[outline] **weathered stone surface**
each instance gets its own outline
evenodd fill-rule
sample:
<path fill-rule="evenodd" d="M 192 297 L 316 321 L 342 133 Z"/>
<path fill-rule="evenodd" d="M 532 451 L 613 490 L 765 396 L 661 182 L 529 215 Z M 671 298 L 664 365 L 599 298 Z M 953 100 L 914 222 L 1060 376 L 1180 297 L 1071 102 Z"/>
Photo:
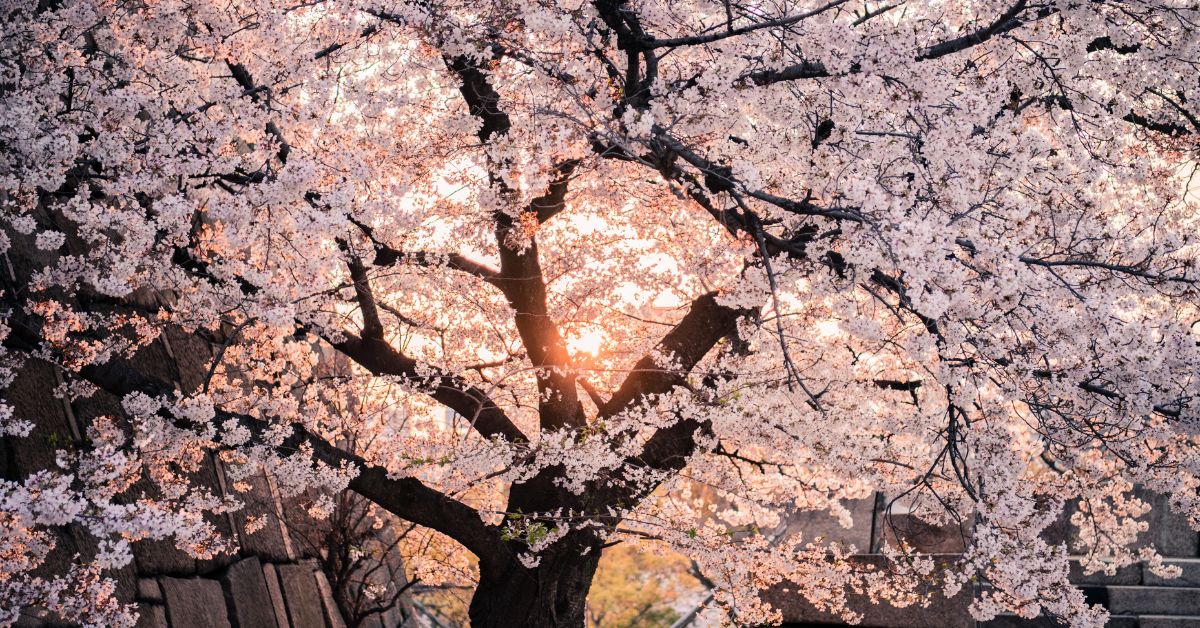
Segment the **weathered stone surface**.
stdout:
<path fill-rule="evenodd" d="M 214 488 L 214 493 L 223 494 L 221 477 L 218 471 L 218 461 L 210 454 L 204 457 L 202 464 L 196 475 L 197 483 Z M 219 553 L 208 559 L 197 560 L 197 569 L 199 573 L 208 574 L 227 567 L 237 560 L 236 556 L 226 553 Z M 227 514 L 221 514 L 205 513 L 203 518 L 211 524 L 226 538 L 236 538 L 233 518 Z"/>
<path fill-rule="evenodd" d="M 89 396 L 77 399 L 70 404 L 76 416 L 81 425 L 90 425 L 96 417 L 102 416 L 117 417 L 119 421 L 124 421 L 124 411 L 117 396 L 102 391 L 98 391 Z"/>
<path fill-rule="evenodd" d="M 214 580 L 199 578 L 186 579 L 174 578 L 161 578 L 161 583 L 167 608 L 167 614 L 172 628 L 230 628 L 224 594 L 220 584 Z"/>
<path fill-rule="evenodd" d="M 1140 617 L 1140 628 L 1200 628 L 1200 617 L 1196 616 L 1162 616 L 1144 615 Z"/>
<path fill-rule="evenodd" d="M 1071 516 L 1078 510 L 1077 503 L 1073 501 L 1066 504 L 1053 523 L 1043 530 L 1040 536 L 1049 544 L 1054 545 L 1069 543 L 1069 550 L 1074 551 L 1077 538 L 1077 531 L 1070 521 Z"/>
<path fill-rule="evenodd" d="M 1200 555 L 1200 534 L 1190 528 L 1184 516 L 1171 512 L 1168 497 L 1143 489 L 1135 489 L 1135 495 L 1153 506 L 1151 511 L 1144 519 L 1149 525 L 1149 531 L 1138 541 L 1153 545 L 1165 556 L 1186 557 L 1195 557 Z M 1077 552 L 1081 549 L 1077 543 L 1077 530 L 1069 523 L 1070 517 L 1079 509 L 1075 502 L 1069 504 L 1055 522 L 1043 534 L 1043 538 L 1052 543 L 1070 542 L 1070 551 Z"/>
<path fill-rule="evenodd" d="M 177 549 L 172 541 L 139 541 L 130 545 L 135 559 L 132 564 L 113 573 L 118 586 L 116 594 L 122 600 L 140 599 L 137 580 L 139 575 L 189 575 L 195 572 L 195 562 Z M 78 424 L 85 430 L 100 416 L 115 417 L 119 425 L 127 422 L 118 397 L 98 391 L 87 397 L 77 399 L 70 404 Z M 148 478 L 142 477 L 126 495 L 116 497 L 115 502 L 128 502 L 144 491 L 151 495 L 156 494 L 157 488 Z M 89 538 L 86 544 L 95 545 Z"/>
<path fill-rule="evenodd" d="M 399 628 L 409 626 L 418 626 L 421 624 L 409 623 L 409 616 L 399 610 L 399 607 L 394 607 L 383 613 L 369 616 L 360 624 L 360 628 Z M 696 627 L 702 624 L 695 624 Z"/>
<path fill-rule="evenodd" d="M 6 438 L 5 457 L 5 469 L 15 469 L 21 479 L 36 471 L 55 467 L 55 450 L 70 448 L 73 440 L 73 430 L 68 420 L 63 402 L 52 395 L 52 391 L 57 384 L 54 367 L 40 360 L 28 360 L 19 371 L 11 385 L 3 391 L 3 398 L 14 407 L 14 417 L 31 421 L 35 425 L 29 436 L 20 439 Z"/>
<path fill-rule="evenodd" d="M 176 372 L 182 388 L 186 391 L 195 391 L 202 387 L 210 367 L 213 354 L 212 346 L 205 340 L 174 327 L 169 327 L 163 332 L 166 342 L 164 348 L 169 347 L 175 358 Z"/>
<path fill-rule="evenodd" d="M 94 538 L 80 526 L 66 526 L 64 527 L 52 527 L 45 531 L 54 538 L 54 547 L 34 573 L 40 576 L 51 577 L 63 575 L 81 561 L 88 561 L 95 557 L 97 546 Z M 107 574 L 116 581 L 116 593 L 125 596 L 120 599 L 130 599 L 134 585 L 130 570 L 124 568 Z"/>
<path fill-rule="evenodd" d="M 1114 614 L 1146 615 L 1187 615 L 1200 616 L 1200 588 L 1132 586 L 1114 586 L 1107 588 L 1108 598 L 1107 608 Z"/>
<path fill-rule="evenodd" d="M 138 609 L 139 617 L 135 628 L 168 628 L 165 608 L 161 605 L 155 604 L 141 604 Z"/>
<path fill-rule="evenodd" d="M 1139 544 L 1151 544 L 1166 557 L 1200 557 L 1200 534 L 1190 528 L 1185 517 L 1171 511 L 1168 497 L 1140 488 L 1134 491 L 1135 495 L 1152 506 L 1152 511 L 1143 519 L 1149 524 L 1149 531 L 1139 539 Z M 1069 522 L 1071 516 L 1078 511 L 1077 503 L 1071 502 L 1064 510 L 1054 523 L 1043 532 L 1042 537 L 1051 543 L 1070 543 L 1070 551 L 1082 554 L 1082 549 L 1078 544 L 1078 531 Z"/>
<path fill-rule="evenodd" d="M 242 493 L 236 493 L 236 497 L 244 503 L 246 507 L 233 514 L 238 528 L 238 535 L 243 551 L 271 561 L 289 562 L 293 557 L 288 548 L 289 541 L 284 538 L 284 533 L 277 512 L 277 505 L 265 475 L 257 473 L 244 480 L 251 486 L 249 491 Z M 265 525 L 253 533 L 247 532 L 248 517 L 266 517 Z"/>
<path fill-rule="evenodd" d="M 277 567 L 281 581 L 284 599 L 292 625 L 298 628 L 320 628 L 326 625 L 319 592 L 311 564 L 301 563 L 289 565 L 281 565 Z"/>
<path fill-rule="evenodd" d="M 876 524 L 874 545 L 873 549 L 878 550 L 886 542 L 894 546 L 901 540 L 906 541 L 917 551 L 923 553 L 961 553 L 965 547 L 971 531 L 965 526 L 952 525 L 942 526 L 935 526 L 925 522 L 914 516 L 905 514 L 894 514 L 879 517 Z"/>
<path fill-rule="evenodd" d="M 863 596 L 851 596 L 848 603 L 850 609 L 863 615 L 861 626 L 873 628 L 974 628 L 975 622 L 966 610 L 972 599 L 971 587 L 965 587 L 960 593 L 952 598 L 946 598 L 934 588 L 929 606 L 919 607 L 896 608 L 885 604 L 873 604 Z M 800 624 L 845 624 L 838 616 L 816 610 L 798 593 L 794 584 L 784 582 L 764 592 L 763 597 L 781 611 L 785 623 Z M 853 559 L 878 566 L 887 564 L 881 555 L 859 555 Z"/>
<path fill-rule="evenodd" d="M 346 624 L 342 617 L 341 613 L 333 598 L 332 589 L 325 574 L 322 570 L 318 569 L 315 573 L 316 584 L 321 594 L 322 605 L 324 609 L 327 623 L 332 628 L 346 628 Z"/>
<path fill-rule="evenodd" d="M 171 540 L 143 540 L 131 545 L 136 567 L 139 573 L 156 574 L 170 574 L 178 576 L 184 576 L 196 574 L 196 561 L 185 553 L 179 550 Z"/>
<path fill-rule="evenodd" d="M 137 586 L 138 575 L 133 565 L 129 564 L 121 568 L 109 572 L 109 577 L 113 579 L 116 585 L 114 593 L 115 597 L 119 600 L 126 601 L 132 601 L 137 599 Z"/>
<path fill-rule="evenodd" d="M 278 624 L 271 598 L 265 579 L 261 563 L 257 558 L 248 558 L 231 565 L 221 579 L 231 616 L 239 628 L 277 628 Z"/>
<path fill-rule="evenodd" d="M 811 540 L 819 537 L 829 542 L 838 542 L 849 545 L 853 545 L 860 551 L 866 552 L 870 550 L 875 498 L 847 501 L 846 506 L 851 513 L 854 525 L 850 528 L 843 528 L 837 520 L 826 511 L 807 511 L 795 513 L 786 522 L 785 534 L 803 534 L 803 538 Z"/>
<path fill-rule="evenodd" d="M 162 603 L 163 599 L 161 587 L 156 579 L 152 578 L 139 578 L 137 582 L 137 597 L 139 601 L 158 603 Z"/>
<path fill-rule="evenodd" d="M 1140 490 L 1136 494 L 1152 506 L 1152 511 L 1145 517 L 1149 527 L 1146 538 L 1163 556 L 1176 557 L 1196 557 L 1200 552 L 1200 534 L 1190 528 L 1185 516 L 1171 511 L 1168 497 L 1159 494 Z"/>
<path fill-rule="evenodd" d="M 179 382 L 179 371 L 176 361 L 160 339 L 139 348 L 130 359 L 130 364 L 140 371 L 170 382 Z"/>
<path fill-rule="evenodd" d="M 43 609 L 27 609 L 17 620 L 14 624 L 15 628 L 43 628 L 50 625 L 51 614 Z"/>
<path fill-rule="evenodd" d="M 1011 615 L 1002 615 L 992 620 L 978 624 L 979 628 L 1062 628 L 1062 624 L 1052 619 L 1044 617 L 1038 617 L 1034 619 L 1025 619 Z M 1137 617 L 1112 615 L 1105 628 L 1139 628 L 1139 622 Z"/>
<path fill-rule="evenodd" d="M 283 596 L 278 574 L 274 565 L 268 564 L 262 565 L 264 580 L 269 593 L 272 608 L 278 624 L 280 628 L 288 628 L 290 624 L 286 607 Z"/>
<path fill-rule="evenodd" d="M 1082 585 L 1077 586 L 1083 594 L 1086 603 L 1092 605 L 1099 605 L 1108 608 L 1109 602 L 1108 594 L 1110 589 L 1104 586 Z"/>
<path fill-rule="evenodd" d="M 199 572 L 196 560 L 177 548 L 174 541 L 170 539 L 161 540 L 144 540 L 131 544 L 131 548 L 137 573 L 145 575 L 168 575 L 182 577 L 194 575 Z M 107 415 L 120 417 L 124 416 L 118 398 L 104 393 L 97 393 L 86 399 L 77 401 L 76 405 L 81 421 L 89 422 L 96 416 Z M 147 477 L 143 477 L 133 487 L 129 494 L 134 495 L 143 493 L 149 496 L 159 495 L 158 487 Z M 203 480 L 210 476 L 197 475 L 197 484 L 204 484 Z M 157 377 L 163 377 L 158 373 L 152 373 Z"/>
<path fill-rule="evenodd" d="M 1163 562 L 1169 566 L 1175 566 L 1180 568 L 1182 572 L 1179 578 L 1168 579 L 1156 575 L 1144 566 L 1143 583 L 1147 585 L 1178 587 L 1200 587 L 1200 559 L 1167 559 Z"/>
<path fill-rule="evenodd" d="M 1070 573 L 1069 577 L 1071 582 L 1077 584 L 1120 585 L 1131 585 L 1142 584 L 1142 564 L 1134 564 L 1118 569 L 1114 575 L 1106 575 L 1103 571 L 1085 575 L 1078 559 L 1071 559 L 1070 564 Z"/>

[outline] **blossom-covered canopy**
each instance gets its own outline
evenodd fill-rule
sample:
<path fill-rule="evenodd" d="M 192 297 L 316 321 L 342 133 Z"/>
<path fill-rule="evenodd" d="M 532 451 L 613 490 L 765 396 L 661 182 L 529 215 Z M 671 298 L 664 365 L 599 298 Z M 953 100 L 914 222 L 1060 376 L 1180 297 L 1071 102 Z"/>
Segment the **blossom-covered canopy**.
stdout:
<path fill-rule="evenodd" d="M 1039 535 L 1073 499 L 1088 568 L 1158 560 L 1137 539 L 1146 505 L 1129 494 L 1134 483 L 1170 496 L 1172 506 L 1200 524 L 1199 182 L 1200 8 L 1183 0 L 830 0 L 393 0 L 140 0 L 0 0 L 0 249 L 6 250 L 4 357 L 9 380 L 30 360 L 52 361 L 67 374 L 60 395 L 116 394 L 125 412 L 93 421 L 84 442 L 60 452 L 58 467 L 0 483 L 0 624 L 30 604 L 52 607 L 74 622 L 129 626 L 131 609 L 114 600 L 106 571 L 129 563 L 131 541 L 165 537 L 199 557 L 228 548 L 203 515 L 240 506 L 188 481 L 188 471 L 215 452 L 233 483 L 264 466 L 286 492 L 350 490 L 466 549 L 413 567 L 433 579 L 466 573 L 478 583 L 471 618 L 482 625 L 581 625 L 585 595 L 602 548 L 617 540 L 655 543 L 692 557 L 738 623 L 772 619 L 759 591 L 784 579 L 815 604 L 838 612 L 855 589 L 904 605 L 978 581 L 991 585 L 971 607 L 977 617 L 1048 612 L 1081 627 L 1101 624 L 1105 614 L 1067 584 L 1068 552 Z M 868 573 L 844 557 L 856 550 L 807 535 L 763 535 L 791 511 L 829 509 L 851 525 L 844 503 L 880 491 L 931 523 L 968 522 L 974 529 L 962 558 L 943 566 L 894 546 L 895 568 Z M 209 340 L 216 349 L 204 386 L 184 392 L 135 368 L 129 359 L 171 325 Z M 51 527 L 78 523 L 99 542 L 99 552 L 62 575 L 35 571 L 53 545 Z M 0 432 L 17 441 L 40 419 L 4 408 Z M 719 512 L 694 489 L 706 486 L 720 496 Z"/>

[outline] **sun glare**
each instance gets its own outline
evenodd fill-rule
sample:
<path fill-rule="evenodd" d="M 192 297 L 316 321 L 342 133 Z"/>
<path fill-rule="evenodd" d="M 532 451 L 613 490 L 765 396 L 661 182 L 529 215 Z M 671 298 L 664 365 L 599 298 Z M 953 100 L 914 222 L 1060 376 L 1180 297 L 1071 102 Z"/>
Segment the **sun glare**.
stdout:
<path fill-rule="evenodd" d="M 602 331 L 598 329 L 592 329 L 584 331 L 577 332 L 568 336 L 567 341 L 567 347 L 571 353 L 576 354 L 584 353 L 593 356 L 598 355 L 604 340 L 604 335 Z"/>

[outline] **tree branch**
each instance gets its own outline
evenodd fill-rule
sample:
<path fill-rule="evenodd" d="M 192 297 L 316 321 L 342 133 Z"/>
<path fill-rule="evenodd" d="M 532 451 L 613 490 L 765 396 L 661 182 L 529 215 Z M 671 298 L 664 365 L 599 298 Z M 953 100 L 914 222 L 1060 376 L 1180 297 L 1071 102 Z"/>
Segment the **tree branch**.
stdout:
<path fill-rule="evenodd" d="M 259 102 L 263 100 L 262 94 L 266 93 L 269 100 L 269 88 L 261 87 L 256 84 L 248 70 L 244 65 L 230 61 L 225 62 L 236 82 L 244 89 L 254 102 Z M 279 144 L 277 156 L 282 164 L 286 164 L 291 148 L 279 127 L 271 120 L 266 127 L 268 133 L 275 137 Z"/>
<path fill-rule="evenodd" d="M 927 47 L 915 57 L 915 62 L 937 59 L 983 44 L 995 36 L 1015 29 L 1029 22 L 1019 17 L 1028 7 L 1028 0 L 1020 0 L 987 26 L 961 36 Z M 833 76 L 821 61 L 805 61 L 779 69 L 761 70 L 744 74 L 737 82 L 742 83 L 748 82 L 758 86 L 764 86 L 780 82 L 818 78 L 825 78 Z M 1054 12 L 1048 9 L 1042 9 L 1033 19 L 1040 19 Z M 848 74 L 855 74 L 860 71 L 857 66 L 852 66 Z"/>
<path fill-rule="evenodd" d="M 996 35 L 1011 31 L 1027 22 L 1018 17 L 1028 6 L 1028 0 L 1018 0 L 1015 4 L 985 27 L 959 37 L 928 47 L 917 57 L 917 61 L 934 59 L 949 55 L 984 43 Z"/>
<path fill-rule="evenodd" d="M 452 409 L 467 419 L 478 433 L 485 438 L 503 436 L 511 442 L 528 442 L 528 438 L 488 396 L 485 392 L 471 385 L 461 377 L 445 373 L 434 367 L 420 363 L 397 350 L 387 342 L 343 334 L 345 338 L 339 342 L 325 337 L 326 342 L 355 362 L 375 375 L 389 375 L 399 377 L 420 388 L 433 399 Z"/>
<path fill-rule="evenodd" d="M 539 413 L 541 428 L 581 427 L 587 422 L 578 395 L 565 342 L 548 311 L 546 283 L 540 265 L 537 242 L 534 237 L 522 234 L 523 227 L 508 212 L 498 211 L 494 214 L 496 239 L 499 250 L 500 271 L 490 282 L 500 288 L 514 311 L 514 321 L 532 365 L 537 368 L 536 375 L 539 391 Z M 474 61 L 462 56 L 446 61 L 450 68 L 461 80 L 460 91 L 472 114 L 483 123 L 477 135 L 484 143 L 507 132 L 510 125 L 508 115 L 499 108 L 499 95 L 490 83 L 486 74 Z M 532 200 L 523 213 L 533 213 L 539 222 L 544 222 L 563 209 L 570 178 L 580 160 L 570 160 L 555 167 L 555 176 L 546 193 Z M 490 177 L 504 195 L 511 195 L 511 191 L 499 176 Z"/>
<path fill-rule="evenodd" d="M 849 0 L 834 0 L 824 5 L 804 13 L 765 21 L 738 28 L 728 28 L 723 31 L 713 32 L 708 34 L 670 38 L 660 38 L 648 37 L 641 42 L 644 47 L 650 49 L 654 48 L 673 47 L 709 43 L 742 35 L 769 28 L 789 26 L 832 9 L 846 3 Z"/>
<path fill-rule="evenodd" d="M 400 264 L 411 264 L 424 267 L 438 267 L 443 266 L 475 276 L 494 286 L 499 275 L 499 271 L 486 264 L 471 259 L 461 254 L 419 251 L 404 252 L 396 249 L 377 239 L 372 228 L 352 216 L 347 216 L 348 220 L 362 231 L 370 241 L 375 252 L 372 265 L 376 267 L 388 267 Z"/>
<path fill-rule="evenodd" d="M 350 488 L 401 518 L 441 532 L 461 543 L 480 558 L 482 566 L 500 565 L 507 559 L 506 550 L 496 530 L 484 524 L 476 510 L 424 484 L 415 478 L 390 479 L 386 469 L 368 463 L 358 455 L 342 450 L 298 424 L 292 423 L 290 435 L 275 449 L 281 454 L 292 454 L 303 444 L 312 448 L 315 459 L 334 467 L 349 466 L 359 469 L 359 474 L 350 482 Z M 137 391 L 155 398 L 174 395 L 175 387 L 168 382 L 146 375 L 121 358 L 102 364 L 91 364 L 78 370 L 78 376 L 119 399 Z M 217 421 L 234 420 L 251 432 L 253 438 L 262 441 L 271 424 L 248 416 L 217 409 Z M 13 339 L 6 339 L 5 347 L 25 351 L 40 344 L 30 330 L 23 326 Z M 191 422 L 169 417 L 180 429 L 192 429 Z"/>
<path fill-rule="evenodd" d="M 709 292 L 694 300 L 687 315 L 664 336 L 653 353 L 642 357 L 602 409 L 601 416 L 611 416 L 637 405 L 651 395 L 663 394 L 684 383 L 688 374 L 703 357 L 723 338 L 736 332 L 737 320 L 751 314 L 752 310 L 733 308 L 719 304 L 716 292 Z"/>

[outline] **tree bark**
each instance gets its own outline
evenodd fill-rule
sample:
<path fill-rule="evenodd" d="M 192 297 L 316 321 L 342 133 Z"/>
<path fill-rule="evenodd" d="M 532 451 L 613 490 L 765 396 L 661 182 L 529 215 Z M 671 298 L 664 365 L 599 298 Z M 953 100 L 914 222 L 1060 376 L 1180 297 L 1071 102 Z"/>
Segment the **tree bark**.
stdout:
<path fill-rule="evenodd" d="M 470 604 L 469 615 L 472 628 L 582 628 L 585 624 L 586 599 L 601 553 L 597 547 L 581 556 L 579 547 L 572 543 L 573 549 L 556 551 L 552 549 L 541 554 L 539 566 L 529 570 L 516 561 L 504 568 L 480 575 L 480 581 Z"/>

